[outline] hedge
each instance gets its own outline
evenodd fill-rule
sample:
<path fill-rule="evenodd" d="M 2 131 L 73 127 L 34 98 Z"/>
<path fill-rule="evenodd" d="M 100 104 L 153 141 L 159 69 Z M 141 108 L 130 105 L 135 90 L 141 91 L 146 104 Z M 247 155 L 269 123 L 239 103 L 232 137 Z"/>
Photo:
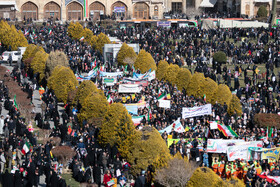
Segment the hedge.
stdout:
<path fill-rule="evenodd" d="M 280 116 L 278 114 L 266 113 L 258 113 L 260 114 L 255 114 L 253 119 L 255 124 L 261 127 L 275 127 L 279 129 L 280 127 Z"/>

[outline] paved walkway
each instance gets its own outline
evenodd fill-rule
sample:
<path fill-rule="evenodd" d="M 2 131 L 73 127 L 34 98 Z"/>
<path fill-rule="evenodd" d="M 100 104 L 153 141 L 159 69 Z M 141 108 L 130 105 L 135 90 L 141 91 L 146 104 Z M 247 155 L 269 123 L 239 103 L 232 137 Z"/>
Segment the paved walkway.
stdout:
<path fill-rule="evenodd" d="M 35 107 L 34 110 L 36 113 L 39 112 L 41 112 L 41 108 L 42 100 L 41 102 L 39 92 L 37 87 L 37 90 L 34 90 L 33 95 L 33 103 Z M 39 186 L 44 187 L 46 186 L 45 181 L 45 175 L 41 175 L 40 177 Z M 12 69 L 14 68 L 6 64 L 2 64 L 0 65 L 5 67 L 10 71 L 14 70 Z M 2 109 L 2 115 L 6 116 L 8 113 L 8 111 L 4 109 L 4 104 L 2 104 L 3 108 Z M 53 122 L 50 122 L 52 126 L 53 126 Z M 21 80 L 23 80 L 22 78 Z"/>

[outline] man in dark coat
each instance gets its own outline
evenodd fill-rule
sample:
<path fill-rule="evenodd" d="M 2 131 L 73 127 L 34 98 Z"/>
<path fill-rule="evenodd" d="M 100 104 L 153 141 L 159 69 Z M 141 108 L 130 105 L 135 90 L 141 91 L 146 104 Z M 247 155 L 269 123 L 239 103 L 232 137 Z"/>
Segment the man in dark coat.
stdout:
<path fill-rule="evenodd" d="M 93 173 L 94 181 L 99 187 L 101 186 L 101 169 L 100 168 L 96 163 L 93 169 Z"/>

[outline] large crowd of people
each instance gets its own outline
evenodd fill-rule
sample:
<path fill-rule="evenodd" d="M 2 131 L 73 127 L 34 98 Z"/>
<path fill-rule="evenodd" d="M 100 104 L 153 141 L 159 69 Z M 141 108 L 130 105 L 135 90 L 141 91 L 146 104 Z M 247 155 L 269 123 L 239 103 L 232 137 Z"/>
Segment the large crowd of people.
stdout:
<path fill-rule="evenodd" d="M 265 171 L 267 175 L 280 176 L 278 160 L 271 161 L 267 160 L 251 162 L 240 160 L 233 162 L 227 161 L 225 154 L 220 154 L 218 158 L 206 152 L 208 136 L 206 134 L 209 121 L 219 121 L 219 123 L 231 126 L 240 139 L 248 141 L 262 140 L 266 133 L 266 129 L 256 126 L 253 121 L 254 115 L 258 113 L 280 113 L 280 72 L 277 72 L 279 65 L 279 52 L 280 32 L 279 28 L 221 29 L 217 28 L 205 30 L 198 28 L 162 28 L 148 29 L 128 27 L 125 29 L 109 26 L 105 28 L 91 23 L 86 24 L 96 36 L 102 32 L 113 37 L 119 38 L 122 42 L 133 43 L 139 43 L 140 47 L 150 53 L 157 64 L 161 60 L 165 60 L 170 64 L 176 64 L 181 67 L 185 66 L 192 71 L 200 72 L 217 82 L 227 84 L 231 90 L 235 92 L 242 104 L 242 116 L 232 115 L 227 114 L 228 105 L 215 103 L 212 107 L 212 115 L 202 116 L 179 120 L 186 130 L 183 134 L 173 130 L 169 133 L 165 132 L 160 135 L 167 143 L 170 136 L 174 139 L 180 139 L 169 146 L 170 154 L 174 155 L 179 152 L 182 156 L 194 160 L 200 157 L 201 166 L 211 167 L 220 177 L 227 178 L 233 176 L 243 179 L 248 186 L 276 186 L 277 182 L 257 177 Z M 50 130 L 50 137 L 61 137 L 61 144 L 70 146 L 75 150 L 76 154 L 67 165 L 73 171 L 73 177 L 76 181 L 108 186 L 108 182 L 113 179 L 122 186 L 127 183 L 132 186 L 152 186 L 151 181 L 147 182 L 146 178 L 151 177 L 143 171 L 135 179 L 129 172 L 130 164 L 120 156 L 116 146 L 101 147 L 97 140 L 99 129 L 84 121 L 82 125 L 78 122 L 77 111 L 66 108 L 61 114 L 58 109 L 58 102 L 56 96 L 43 84 L 46 91 L 41 98 L 44 105 L 41 113 L 37 113 L 35 118 L 37 127 Z M 3 109 L 9 111 L 7 116 L 1 116 L 0 123 L 0 132 L 3 138 L 0 144 L 0 162 L 2 182 L 3 186 L 38 186 L 40 176 L 44 174 L 46 186 L 66 186 L 66 182 L 61 176 L 60 164 L 51 156 L 52 142 L 44 144 L 39 144 L 35 135 L 30 132 L 25 124 L 27 123 L 14 108 L 8 95 L 9 91 L 3 82 L 0 85 L 0 93 Z M 99 74 L 91 80 L 108 96 L 109 93 L 114 102 L 122 102 L 126 104 L 136 103 L 143 98 L 150 107 L 138 108 L 138 115 L 149 115 L 149 109 L 152 113 L 152 117 L 149 121 L 145 116 L 136 128 L 141 129 L 144 125 L 149 125 L 161 130 L 168 126 L 181 117 L 183 107 L 203 106 L 207 102 L 202 98 L 197 98 L 186 94 L 186 90 L 180 91 L 171 84 L 155 79 L 150 82 L 146 88 L 132 98 L 130 94 L 123 94 L 113 91 L 117 89 L 117 85 L 107 86 L 103 84 Z M 102 54 L 95 50 L 87 43 L 71 39 L 67 34 L 67 26 L 57 24 L 47 25 L 39 27 L 31 24 L 24 28 L 16 25 L 19 30 L 32 29 L 37 37 L 27 36 L 28 42 L 42 46 L 47 53 L 56 50 L 61 50 L 68 56 L 69 65 L 75 74 L 82 74 L 90 71 L 92 62 L 97 58 L 97 66 L 100 67 L 105 64 L 105 72 L 120 72 L 121 68 L 111 61 L 105 62 Z M 24 71 L 24 62 L 20 66 L 16 66 L 11 73 L 28 94 L 32 102 L 33 85 L 39 85 L 38 75 L 34 75 L 31 68 L 28 73 Z M 170 94 L 171 108 L 165 110 L 159 107 L 157 98 L 159 94 L 165 92 Z M 280 134 L 277 130 L 274 137 L 264 140 L 262 145 L 266 148 L 276 147 L 280 142 Z M 213 62 L 213 53 L 223 50 L 228 58 L 227 64 L 223 65 Z M 228 139 L 218 130 L 210 130 L 210 137 L 214 139 Z M 33 148 L 32 152 L 22 154 L 22 150 L 25 144 L 31 144 Z M 258 64 L 265 64 L 263 71 L 257 72 Z M 28 75 L 29 83 L 19 77 Z M 51 27 L 53 34 L 47 34 Z M 132 71 L 125 76 L 132 76 Z M 1 45 L 1 51 L 6 50 Z M 243 78 L 244 84 L 239 80 Z M 200 151 L 195 151 L 198 146 Z M 232 70 L 228 65 L 232 65 Z"/>

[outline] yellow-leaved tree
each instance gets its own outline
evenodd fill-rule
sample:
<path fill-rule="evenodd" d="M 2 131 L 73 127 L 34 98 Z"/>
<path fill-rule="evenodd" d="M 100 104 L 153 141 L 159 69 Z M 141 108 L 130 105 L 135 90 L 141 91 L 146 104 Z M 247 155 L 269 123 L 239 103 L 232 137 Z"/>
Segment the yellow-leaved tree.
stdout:
<path fill-rule="evenodd" d="M 27 47 L 28 45 L 28 43 L 26 39 L 21 32 L 22 31 L 17 31 L 14 25 L 12 25 L 10 26 L 6 21 L 2 20 L 1 19 L 0 26 L 0 38 L 1 44 L 7 48 L 7 49 L 11 48 L 11 50 L 15 51 L 19 48 L 17 47 Z"/>
<path fill-rule="evenodd" d="M 178 65 L 170 64 L 168 68 L 166 73 L 165 74 L 165 78 L 163 78 L 174 86 L 177 82 L 177 75 L 180 69 Z"/>
<path fill-rule="evenodd" d="M 102 93 L 102 90 L 99 90 L 91 80 L 86 80 L 82 82 L 77 89 L 77 91 L 75 96 L 75 100 L 76 104 L 77 102 L 81 104 L 84 103 L 85 98 L 90 94 L 93 93 Z"/>
<path fill-rule="evenodd" d="M 206 99 L 206 101 L 210 103 L 215 104 L 216 100 L 215 101 L 216 97 L 216 93 L 218 86 L 218 84 L 212 79 L 208 77 L 209 78 L 205 78 L 204 81 L 203 81 L 201 86 L 202 92 L 203 95 L 199 95 L 202 97 L 203 97 L 205 93 Z"/>
<path fill-rule="evenodd" d="M 110 44 L 111 42 L 108 36 L 103 33 L 100 33 L 97 37 L 96 43 L 95 45 L 95 49 L 97 50 L 102 54 L 103 52 L 103 48 L 105 44 Z"/>
<path fill-rule="evenodd" d="M 86 27 L 83 31 L 84 40 L 90 44 L 92 36 L 93 36 L 93 32 L 89 29 L 87 28 Z"/>
<path fill-rule="evenodd" d="M 204 75 L 201 73 L 195 72 L 192 77 L 187 89 L 187 91 L 186 89 L 188 95 L 190 96 L 192 95 L 197 98 L 203 96 L 203 92 L 202 88 L 201 88 L 205 79 Z"/>
<path fill-rule="evenodd" d="M 46 65 L 45 74 L 47 78 L 51 75 L 53 70 L 58 66 L 63 66 L 68 67 L 69 65 L 68 59 L 65 53 L 61 51 L 55 50 L 57 51 L 53 51 L 50 53 L 46 62 Z"/>
<path fill-rule="evenodd" d="M 99 142 L 105 146 L 109 143 L 111 146 L 116 145 L 117 145 L 119 151 L 122 157 L 127 158 L 129 151 L 133 146 L 136 141 L 139 141 L 140 134 L 136 131 L 130 115 L 128 113 L 126 109 L 122 104 L 118 103 L 114 103 L 109 106 L 109 108 L 105 114 L 105 118 L 101 126 L 98 138 L 99 138 Z"/>
<path fill-rule="evenodd" d="M 169 65 L 167 61 L 163 60 L 159 61 L 159 62 L 157 66 L 156 75 L 157 79 L 161 81 L 163 79 L 164 79 L 166 73 L 169 67 Z"/>
<path fill-rule="evenodd" d="M 239 98 L 234 94 L 233 93 L 228 109 L 228 114 L 231 115 L 235 114 L 235 113 L 239 116 L 243 115 L 242 114 L 242 108 Z"/>
<path fill-rule="evenodd" d="M 35 57 L 32 59 L 31 64 L 31 68 L 33 69 L 34 73 L 39 73 L 39 77 L 40 81 L 44 79 L 45 77 L 45 71 L 46 63 L 48 56 L 48 54 L 44 51 L 38 51 L 35 53 Z"/>
<path fill-rule="evenodd" d="M 149 165 L 153 165 L 156 169 L 166 166 L 168 161 L 170 158 L 170 154 L 167 146 L 165 142 L 162 138 L 159 132 L 153 127 L 148 126 L 144 126 L 139 132 L 141 133 L 141 139 L 135 142 L 131 149 L 130 148 L 128 156 L 127 158 L 128 162 L 132 164 L 131 170 L 132 174 L 136 176 L 136 175 L 140 173 L 141 170 L 146 170 L 146 169 Z"/>
<path fill-rule="evenodd" d="M 71 91 L 75 90 L 78 85 L 78 82 L 73 72 L 69 67 L 61 66 L 56 66 L 53 71 L 51 75 L 48 80 L 48 87 L 52 90 L 53 90 L 59 102 L 60 101 L 65 103 L 67 102 L 68 94 Z"/>
<path fill-rule="evenodd" d="M 26 49 L 23 55 L 22 60 L 23 61 L 25 70 L 28 70 L 30 67 L 32 60 L 35 56 L 35 55 L 38 51 L 43 52 L 45 52 L 43 48 L 41 46 L 33 45 L 35 44 L 30 44 Z"/>
<path fill-rule="evenodd" d="M 215 100 L 216 101 L 222 105 L 225 103 L 228 105 L 226 106 L 229 106 L 232 96 L 232 94 L 228 86 L 224 84 L 220 84 L 219 86 L 218 84 L 218 87 L 216 91 L 216 95 Z"/>
<path fill-rule="evenodd" d="M 209 168 L 205 167 L 198 167 L 190 179 L 187 184 L 187 187 L 200 187 L 204 186 L 221 187 L 245 187 L 245 185 L 241 180 L 237 179 L 224 180 L 220 177 L 214 172 Z"/>
<path fill-rule="evenodd" d="M 186 91 L 187 90 L 189 83 L 192 77 L 192 75 L 190 71 L 186 68 L 180 68 L 177 74 L 177 79 L 176 77 L 177 81 L 176 84 L 178 89 L 181 90 L 183 90 L 183 87 Z"/>
<path fill-rule="evenodd" d="M 82 122 L 85 120 L 86 120 L 90 123 L 92 123 L 96 121 L 97 120 L 101 122 L 103 121 L 105 116 L 104 115 L 107 111 L 109 107 L 109 104 L 104 94 L 93 92 L 92 92 L 85 98 L 83 103 L 81 104 L 82 108 L 78 116 L 79 119 L 81 123 Z"/>
<path fill-rule="evenodd" d="M 97 41 L 97 36 L 95 35 L 93 35 L 90 40 L 90 44 L 94 49 L 96 47 Z"/>
<path fill-rule="evenodd" d="M 117 61 L 119 65 L 127 65 L 126 61 L 124 60 L 128 58 L 129 58 L 135 61 L 137 57 L 137 55 L 132 47 L 129 46 L 125 43 L 123 43 L 122 46 L 119 51 L 117 57 Z"/>
<path fill-rule="evenodd" d="M 149 53 L 142 49 L 139 53 L 136 59 L 134 66 L 136 70 L 140 70 L 142 74 L 143 73 L 144 73 L 150 70 L 150 68 L 152 72 L 153 71 L 157 69 L 156 64 L 150 53 Z"/>
<path fill-rule="evenodd" d="M 75 22 L 70 22 L 70 23 L 67 30 L 69 36 L 75 39 L 79 39 L 83 36 L 84 32 L 83 26 L 78 22 L 74 23 Z"/>

